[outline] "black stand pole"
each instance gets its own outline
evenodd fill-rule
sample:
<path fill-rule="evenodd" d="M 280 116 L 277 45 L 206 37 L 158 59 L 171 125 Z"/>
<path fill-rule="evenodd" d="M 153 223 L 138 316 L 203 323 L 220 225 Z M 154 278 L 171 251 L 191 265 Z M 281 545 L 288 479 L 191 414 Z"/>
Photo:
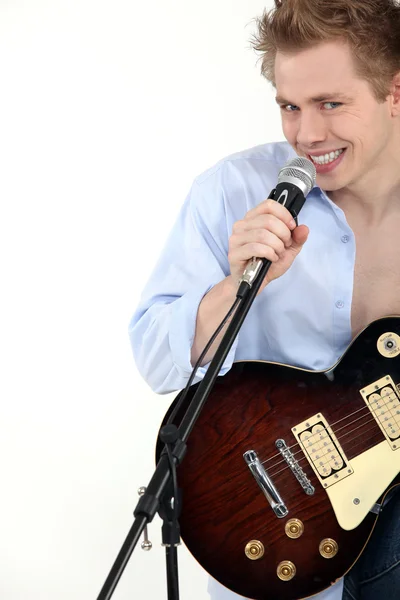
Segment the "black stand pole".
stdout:
<path fill-rule="evenodd" d="M 178 429 L 178 438 L 175 444 L 173 452 L 175 463 L 179 464 L 183 459 L 186 448 L 186 442 L 203 407 L 232 345 L 254 300 L 271 263 L 265 260 L 263 265 L 251 288 L 247 288 L 242 301 L 239 305 L 213 358 L 203 379 L 200 383 L 187 411 Z M 141 497 L 134 512 L 135 520 L 96 600 L 109 600 L 146 525 L 151 522 L 163 503 L 164 507 L 169 504 L 170 499 L 165 503 L 164 495 L 171 490 L 171 474 L 167 452 L 162 452 L 155 471 L 149 483 L 145 493 Z M 172 581 L 177 582 L 177 561 L 175 545 L 166 546 L 168 585 L 168 599 L 179 600 L 179 591 L 175 590 Z"/>
<path fill-rule="evenodd" d="M 203 379 L 200 383 L 178 428 L 173 425 L 167 425 L 160 431 L 160 439 L 166 443 L 166 447 L 161 454 L 156 469 L 144 495 L 140 499 L 134 512 L 135 520 L 108 576 L 96 600 L 109 600 L 138 541 L 147 523 L 151 522 L 157 512 L 164 518 L 163 533 L 165 528 L 167 532 L 163 538 L 163 543 L 166 547 L 168 587 L 168 600 L 179 600 L 177 559 L 176 548 L 179 543 L 179 527 L 177 518 L 178 508 L 172 506 L 172 498 L 179 503 L 177 488 L 175 467 L 182 461 L 186 450 L 186 442 L 203 407 L 232 345 L 255 298 L 272 262 L 262 259 L 254 273 L 259 269 L 258 275 L 251 275 L 252 287 L 243 281 L 239 287 L 237 296 L 241 301 L 211 362 Z M 277 200 L 287 208 L 297 222 L 297 216 L 304 203 L 306 196 L 315 182 L 315 169 L 309 160 L 298 158 L 289 163 L 280 172 L 284 177 L 268 198 L 275 198 L 275 191 L 278 196 Z"/>
<path fill-rule="evenodd" d="M 172 598 L 178 600 L 179 600 L 179 589 L 177 585 L 178 579 L 177 546 L 166 547 L 166 559 L 167 577 L 167 581 L 168 599 Z"/>

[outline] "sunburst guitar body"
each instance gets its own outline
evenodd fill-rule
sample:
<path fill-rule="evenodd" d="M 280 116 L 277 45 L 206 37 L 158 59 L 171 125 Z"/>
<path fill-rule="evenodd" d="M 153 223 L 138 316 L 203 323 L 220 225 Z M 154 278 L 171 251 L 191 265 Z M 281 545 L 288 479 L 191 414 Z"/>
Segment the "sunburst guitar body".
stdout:
<path fill-rule="evenodd" d="M 348 572 L 366 547 L 378 517 L 380 505 L 388 492 L 400 484 L 400 317 L 387 317 L 373 322 L 357 337 L 337 364 L 328 371 L 317 372 L 266 362 L 237 362 L 224 377 L 219 377 L 189 438 L 186 456 L 178 469 L 178 483 L 182 493 L 182 507 L 180 517 L 181 535 L 190 552 L 209 574 L 233 592 L 255 600 L 297 600 L 311 596 L 325 589 Z M 177 425 L 197 387 L 193 385 L 176 420 Z M 179 394 L 166 417 L 179 399 Z"/>

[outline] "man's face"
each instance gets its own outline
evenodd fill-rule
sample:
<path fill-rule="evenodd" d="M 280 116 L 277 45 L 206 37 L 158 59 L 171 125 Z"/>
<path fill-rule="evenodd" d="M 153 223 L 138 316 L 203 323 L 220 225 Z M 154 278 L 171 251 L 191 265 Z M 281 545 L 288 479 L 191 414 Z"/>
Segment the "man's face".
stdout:
<path fill-rule="evenodd" d="M 317 170 L 317 183 L 322 189 L 334 191 L 346 187 L 357 189 L 360 184 L 374 180 L 384 168 L 394 140 L 394 126 L 389 99 L 382 103 L 377 101 L 368 82 L 357 77 L 349 46 L 343 42 L 335 41 L 321 44 L 313 48 L 289 54 L 277 53 L 275 65 L 275 77 L 277 93 L 277 101 L 281 108 L 282 122 L 285 137 L 299 155 L 313 160 Z"/>

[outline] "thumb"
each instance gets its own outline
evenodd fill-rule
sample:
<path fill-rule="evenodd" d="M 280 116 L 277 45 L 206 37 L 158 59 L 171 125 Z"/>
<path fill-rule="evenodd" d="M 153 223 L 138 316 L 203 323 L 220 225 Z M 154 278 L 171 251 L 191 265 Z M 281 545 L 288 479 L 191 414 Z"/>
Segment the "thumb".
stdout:
<path fill-rule="evenodd" d="M 292 244 L 290 248 L 293 252 L 294 250 L 297 254 L 301 249 L 301 248 L 306 241 L 308 237 L 309 233 L 309 228 L 305 225 L 300 225 L 292 231 Z"/>

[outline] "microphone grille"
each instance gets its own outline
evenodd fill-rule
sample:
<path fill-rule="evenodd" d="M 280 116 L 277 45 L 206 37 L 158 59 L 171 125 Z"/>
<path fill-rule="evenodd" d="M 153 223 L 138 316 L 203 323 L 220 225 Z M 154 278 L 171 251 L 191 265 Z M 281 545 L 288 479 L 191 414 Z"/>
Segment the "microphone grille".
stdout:
<path fill-rule="evenodd" d="M 280 171 L 278 177 L 278 184 L 290 181 L 294 184 L 293 179 L 298 180 L 299 184 L 305 196 L 309 193 L 314 186 L 316 181 L 316 170 L 314 164 L 308 159 L 301 157 L 297 157 L 290 160 Z"/>

